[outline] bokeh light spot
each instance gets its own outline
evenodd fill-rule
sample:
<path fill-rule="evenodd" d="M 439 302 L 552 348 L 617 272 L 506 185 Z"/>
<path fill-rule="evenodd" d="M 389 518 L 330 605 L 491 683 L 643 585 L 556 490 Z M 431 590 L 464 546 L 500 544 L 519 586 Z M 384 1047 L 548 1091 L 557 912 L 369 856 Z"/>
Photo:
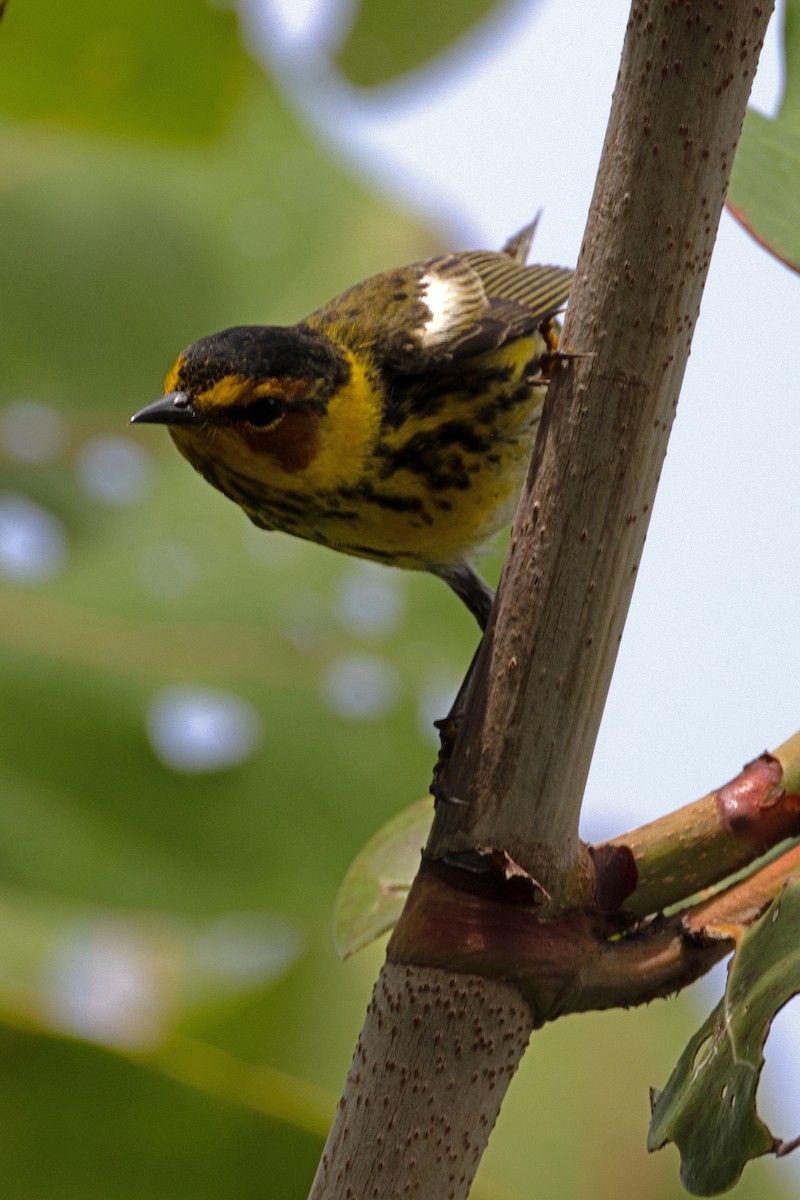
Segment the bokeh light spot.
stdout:
<path fill-rule="evenodd" d="M 399 630 L 404 620 L 406 612 L 405 598 L 401 582 L 395 573 L 378 565 L 364 562 L 350 568 L 339 580 L 335 600 L 336 613 L 342 625 L 352 633 L 365 639 L 381 639 Z"/>
<path fill-rule="evenodd" d="M 81 486 L 92 498 L 109 505 L 122 507 L 138 503 L 146 495 L 152 477 L 152 462 L 149 454 L 128 437 L 104 434 L 95 436 L 84 443 L 77 458 L 76 469 Z"/>
<path fill-rule="evenodd" d="M 219 985 L 219 976 L 226 977 L 233 987 L 250 981 L 263 984 L 280 975 L 298 956 L 302 948 L 301 938 L 293 926 L 275 915 L 255 912 L 234 912 L 215 918 L 198 937 L 193 948 L 198 964 L 213 973 Z"/>
<path fill-rule="evenodd" d="M 134 926 L 117 919 L 100 917 L 96 920 L 85 919 L 68 926 L 46 965 L 45 995 L 46 1017 L 57 1029 L 102 1044 L 131 1049 L 148 1049 L 157 1044 L 164 1032 L 172 1007 L 168 1000 L 168 985 L 157 949 Z"/>
<path fill-rule="evenodd" d="M 376 721 L 387 715 L 397 703 L 401 690 L 399 676 L 392 665 L 378 656 L 367 654 L 354 654 L 335 659 L 323 674 L 321 684 L 323 698 L 328 707 L 339 716 L 352 721 Z"/>
<path fill-rule="evenodd" d="M 67 439 L 67 424 L 61 413 L 51 406 L 37 401 L 21 400 L 8 405 L 0 415 L 0 444 L 9 457 L 21 462 L 33 464 L 51 461 L 65 446 Z"/>
<path fill-rule="evenodd" d="M 178 685 L 164 690 L 153 699 L 146 713 L 146 730 L 154 753 L 165 766 L 182 773 L 200 773 L 218 771 L 238 765 L 252 756 L 262 739 L 262 720 L 253 706 L 239 696 L 221 690 L 184 685 Z"/>
<path fill-rule="evenodd" d="M 0 494 L 0 577 L 19 584 L 30 585 L 47 581 L 61 571 L 67 559 L 68 545 L 66 531 L 62 523 L 49 512 L 23 495 L 8 492 Z"/>

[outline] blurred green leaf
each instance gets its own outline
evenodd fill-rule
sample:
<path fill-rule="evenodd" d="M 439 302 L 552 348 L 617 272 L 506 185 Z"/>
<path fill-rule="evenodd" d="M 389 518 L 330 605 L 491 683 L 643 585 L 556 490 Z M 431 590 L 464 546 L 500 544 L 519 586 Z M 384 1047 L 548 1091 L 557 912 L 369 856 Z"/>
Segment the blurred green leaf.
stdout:
<path fill-rule="evenodd" d="M 348 869 L 337 896 L 334 911 L 334 938 L 337 951 L 343 959 L 367 945 L 391 929 L 398 920 L 411 884 L 419 865 L 421 851 L 427 839 L 433 813 L 431 797 L 425 797 L 390 819 L 364 847 Z"/>
<path fill-rule="evenodd" d="M 410 0 L 406 3 L 383 3 L 379 0 L 360 0 L 354 22 L 345 41 L 336 54 L 336 62 L 340 70 L 354 83 L 361 86 L 374 86 L 415 68 L 439 54 L 500 6 L 497 0 L 464 0 L 458 5 L 433 5 L 423 0 Z"/>
<path fill-rule="evenodd" d="M 429 772 L 434 744 L 418 729 L 416 692 L 421 666 L 451 678 L 471 651 L 469 620 L 457 614 L 439 638 L 451 598 L 434 581 L 386 579 L 401 599 L 396 627 L 366 641 L 337 608 L 338 592 L 359 582 L 363 568 L 328 552 L 255 530 L 235 507 L 199 482 L 160 431 L 129 430 L 129 414 L 156 394 L 175 353 L 199 335 L 240 320 L 294 321 L 364 274 L 435 249 L 432 235 L 379 200 L 322 152 L 251 63 L 243 59 L 237 105 L 214 146 L 170 148 L 28 122 L 0 126 L 3 181 L 0 187 L 0 319 L 4 341 L 0 405 L 1 492 L 33 503 L 61 529 L 67 552 L 57 571 L 24 585 L 2 561 L 0 644 L 0 869 L 20 899 L 0 941 L 0 973 L 18 981 L 16 1014 L 58 1029 L 31 977 L 82 914 L 102 928 L 121 930 L 120 912 L 148 945 L 142 926 L 174 927 L 169 962 L 182 992 L 172 1017 L 230 1040 L 244 1057 L 285 1056 L 285 1069 L 338 1079 L 351 1042 L 352 983 L 321 1020 L 309 1012 L 294 1038 L 285 1031 L 312 996 L 336 992 L 330 933 L 331 898 L 365 828 L 403 804 Z M 263 738 L 247 760 L 219 772 L 180 773 L 158 758 L 146 730 L 151 703 L 173 683 L 223 687 L 254 707 L 263 726 Z M 221 975 L 204 973 L 190 954 L 221 921 L 268 911 L 314 948 L 278 987 L 256 978 L 226 995 Z M 351 722 L 324 692 L 326 672 L 342 659 L 367 651 L 398 679 L 396 704 L 371 722 Z M 131 494 L 98 493 L 85 467 L 98 442 L 110 439 L 135 456 L 142 478 Z M 47 454 L 9 437 L 8 430 L 31 400 L 58 431 Z M 112 1186 L 85 1189 L 66 1168 L 59 1195 L 107 1196 Z M 405 650 L 410 605 L 415 609 L 416 649 Z M 374 770 L 382 761 L 389 781 L 376 797 Z M 253 1016 L 227 1021 L 227 1009 Z"/>
<path fill-rule="evenodd" d="M 164 1077 L 105 1050 L 0 1028 L 0 1070 L 5 1079 L 13 1074 L 14 1086 L 0 1089 L 0 1169 L 5 1193 L 16 1200 L 104 1200 L 108 1195 L 123 1200 L 261 1200 L 265 1195 L 305 1197 L 316 1168 L 322 1143 L 322 1136 L 266 1117 L 254 1107 L 242 1109 L 214 1092 L 226 1089 L 217 1063 L 196 1059 L 196 1070 L 206 1072 L 207 1087 L 187 1087 L 183 1082 Z M 244 1095 L 260 1085 L 243 1063 L 239 1088 Z"/>
<path fill-rule="evenodd" d="M 774 1138 L 755 1110 L 756 1090 L 764 1061 L 763 1050 L 774 1015 L 800 990 L 800 880 L 792 880 L 753 926 L 744 931 L 729 966 L 725 997 L 687 1046 L 662 1093 L 656 1095 L 647 1146 L 653 1151 L 673 1140 L 681 1152 L 681 1180 L 688 1191 L 708 1196 L 732 1188 L 748 1161 L 771 1151 L 780 1153 L 790 1149 Z"/>
<path fill-rule="evenodd" d="M 0 892 L 0 1011 L 15 1013 L 23 1022 L 34 1014 L 50 1029 L 122 1050 L 149 1052 L 158 1049 L 180 1026 L 271 985 L 296 960 L 301 950 L 300 938 L 290 923 L 267 911 L 230 912 L 199 920 L 151 910 L 115 909 L 66 900 L 61 896 L 5 887 Z"/>
<path fill-rule="evenodd" d="M 35 580 L 15 578 L 6 561 L 0 591 L 0 860 L 6 913 L 0 944 L 0 1165 L 4 1191 L 15 1200 L 247 1200 L 305 1198 L 318 1161 L 324 1129 L 346 1070 L 379 962 L 375 950 L 338 963 L 329 937 L 332 897 L 366 830 L 382 825 L 425 786 L 437 751 L 429 722 L 443 713 L 476 645 L 473 622 L 442 585 L 419 575 L 377 574 L 399 599 L 397 622 L 378 634 L 361 626 L 344 601 L 363 582 L 364 565 L 252 528 L 236 508 L 201 483 L 159 430 L 130 431 L 127 416 L 159 393 L 164 374 L 180 347 L 213 329 L 244 321 L 292 322 L 368 273 L 443 249 L 441 241 L 383 201 L 316 143 L 238 44 L 233 17 L 203 4 L 20 0 L 9 6 L 0 34 L 0 327 L 4 333 L 0 387 L 0 490 L 36 505 L 61 529 L 66 549 L 59 567 Z M 543 1033 L 534 1063 L 524 1063 L 489 1151 L 505 1197 L 527 1195 L 530 1157 L 542 1151 L 551 1194 L 623 1194 L 632 1184 L 656 1200 L 678 1197 L 671 1164 L 636 1158 L 642 1116 L 638 1098 L 647 1078 L 667 1070 L 663 1009 L 589 1017 Z M 104 929 L 119 959 L 115 987 L 138 979 L 126 970 L 125 940 L 164 948 L 169 1036 L 154 1049 L 103 1048 L 66 1035 L 53 1002 L 54 963 L 83 996 L 73 949 L 92 947 Z M 253 706 L 262 720 L 262 741 L 238 765 L 194 775 L 168 766 L 154 750 L 147 724 L 153 701 L 175 683 L 222 688 Z M 262 914 L 296 931 L 305 951 L 280 976 L 241 979 L 208 967 L 209 933 Z M 395 680 L 394 706 L 364 722 L 337 706 L 328 677 L 341 661 L 365 653 Z M 100 442 L 112 437 L 139 456 L 141 486 L 115 499 L 91 486 L 85 465 Z M 58 436 L 45 454 L 32 442 L 19 453 L 8 430 L 29 401 L 43 408 Z M 617 1068 L 621 1047 L 628 1087 L 618 1104 L 597 1103 L 599 1089 Z M 736 1193 L 764 1200 L 764 1167 L 759 1163 Z"/>
<path fill-rule="evenodd" d="M 286 323 L 296 320 L 365 273 L 418 256 L 435 245 L 432 236 L 375 199 L 342 169 L 323 155 L 254 66 L 245 64 L 241 75 L 242 97 L 226 132 L 209 151 L 94 138 L 27 124 L 0 126 L 0 151 L 5 173 L 0 190 L 0 278 L 0 320 L 4 333 L 3 399 L 18 394 L 108 411 L 122 432 L 129 414 L 160 391 L 163 377 L 179 349 L 202 334 L 241 321 L 271 320 Z"/>
<path fill-rule="evenodd" d="M 238 98 L 247 58 L 238 38 L 235 16 L 212 6 L 207 0 L 116 0 L 112 5 L 99 0 L 53 3 L 49 0 L 25 0 L 11 8 L 0 42 L 0 112 L 16 118 L 32 118 L 97 132 L 148 137 L 164 141 L 203 141 L 221 131 Z"/>
<path fill-rule="evenodd" d="M 784 26 L 785 79 L 783 100 L 777 116 L 772 120 L 749 108 L 746 116 L 734 163 L 727 205 L 732 214 L 760 244 L 791 269 L 800 272 L 800 0 L 786 0 Z"/>
<path fill-rule="evenodd" d="M 417 728 L 415 697 L 420 666 L 454 677 L 469 654 L 469 623 L 457 614 L 439 652 L 429 646 L 450 598 L 431 580 L 386 585 L 416 592 L 430 616 L 418 629 L 419 650 L 399 659 L 406 618 L 370 651 L 400 680 L 397 706 L 374 723 L 352 723 L 334 713 L 322 693 L 326 669 L 362 648 L 360 635 L 336 616 L 335 591 L 362 568 L 323 550 L 255 530 L 235 507 L 198 481 L 160 430 L 128 430 L 128 415 L 156 394 L 176 352 L 199 335 L 240 321 L 297 319 L 362 274 L 425 252 L 434 240 L 371 195 L 319 152 L 266 82 L 251 69 L 235 119 L 211 152 L 161 149 L 27 126 L 0 130 L 7 185 L 0 192 L 0 320 L 5 336 L 0 403 L 32 399 L 59 414 L 65 433 L 50 459 L 32 464 L 5 453 L 4 486 L 35 502 L 61 526 L 68 550 L 62 569 L 35 587 L 2 586 L 0 744 L 6 786 L 0 811 L 6 879 L 98 903 L 201 913 L 275 905 L 329 928 L 330 900 L 365 826 L 402 806 L 428 772 L 433 751 Z M 264 741 L 248 761 L 222 773 L 180 776 L 157 759 L 144 731 L 148 706 L 166 684 L 222 684 L 253 705 L 263 721 Z M 141 459 L 142 479 L 138 492 L 111 503 L 91 489 L 84 464 L 98 437 L 114 437 Z M 377 803 L 364 782 L 383 754 L 390 782 Z M 319 855 L 299 852 L 307 840 Z"/>

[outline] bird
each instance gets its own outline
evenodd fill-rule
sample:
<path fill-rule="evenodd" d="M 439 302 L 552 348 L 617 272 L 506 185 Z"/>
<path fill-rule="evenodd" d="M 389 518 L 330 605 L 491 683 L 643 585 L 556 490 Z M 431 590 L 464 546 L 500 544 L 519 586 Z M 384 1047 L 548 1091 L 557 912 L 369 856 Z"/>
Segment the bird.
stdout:
<path fill-rule="evenodd" d="M 472 564 L 477 548 L 512 519 L 541 414 L 545 387 L 558 356 L 559 315 L 568 299 L 573 271 L 561 266 L 525 265 L 537 222 L 533 220 L 496 251 L 476 250 L 441 255 L 366 278 L 293 326 L 242 325 L 202 337 L 181 352 L 166 376 L 163 396 L 131 417 L 133 424 L 165 424 L 178 451 L 205 480 L 236 503 L 263 530 L 279 530 L 363 559 L 431 573 L 446 582 L 485 631 L 495 594 Z"/>

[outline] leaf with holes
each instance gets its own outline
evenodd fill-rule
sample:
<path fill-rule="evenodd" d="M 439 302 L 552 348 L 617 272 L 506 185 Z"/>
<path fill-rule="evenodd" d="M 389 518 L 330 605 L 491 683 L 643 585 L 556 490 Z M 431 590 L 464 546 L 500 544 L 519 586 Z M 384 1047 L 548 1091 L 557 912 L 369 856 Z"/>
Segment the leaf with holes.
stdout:
<path fill-rule="evenodd" d="M 773 1017 L 800 989 L 800 879 L 789 880 L 783 892 L 751 927 L 743 932 L 729 967 L 725 996 L 687 1046 L 663 1091 L 655 1094 L 647 1148 L 652 1151 L 674 1141 L 681 1154 L 681 1180 L 686 1189 L 698 1195 L 711 1195 L 734 1186 L 748 1160 L 770 1152 L 783 1155 L 796 1146 L 776 1139 L 758 1115 L 755 1102 L 758 1083 L 764 1061 L 763 1050 Z"/>

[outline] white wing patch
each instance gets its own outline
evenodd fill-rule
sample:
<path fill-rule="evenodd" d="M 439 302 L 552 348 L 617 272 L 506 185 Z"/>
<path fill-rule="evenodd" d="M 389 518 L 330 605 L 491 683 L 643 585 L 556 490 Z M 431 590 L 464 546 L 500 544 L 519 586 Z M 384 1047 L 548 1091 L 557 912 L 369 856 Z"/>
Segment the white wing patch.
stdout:
<path fill-rule="evenodd" d="M 456 331 L 475 320 L 485 307 L 486 301 L 482 286 L 476 274 L 471 272 L 470 286 L 466 286 L 463 274 L 446 276 L 429 270 L 421 278 L 421 298 L 430 312 L 429 318 L 423 322 L 420 333 L 422 344 L 433 349 L 448 341 Z"/>

